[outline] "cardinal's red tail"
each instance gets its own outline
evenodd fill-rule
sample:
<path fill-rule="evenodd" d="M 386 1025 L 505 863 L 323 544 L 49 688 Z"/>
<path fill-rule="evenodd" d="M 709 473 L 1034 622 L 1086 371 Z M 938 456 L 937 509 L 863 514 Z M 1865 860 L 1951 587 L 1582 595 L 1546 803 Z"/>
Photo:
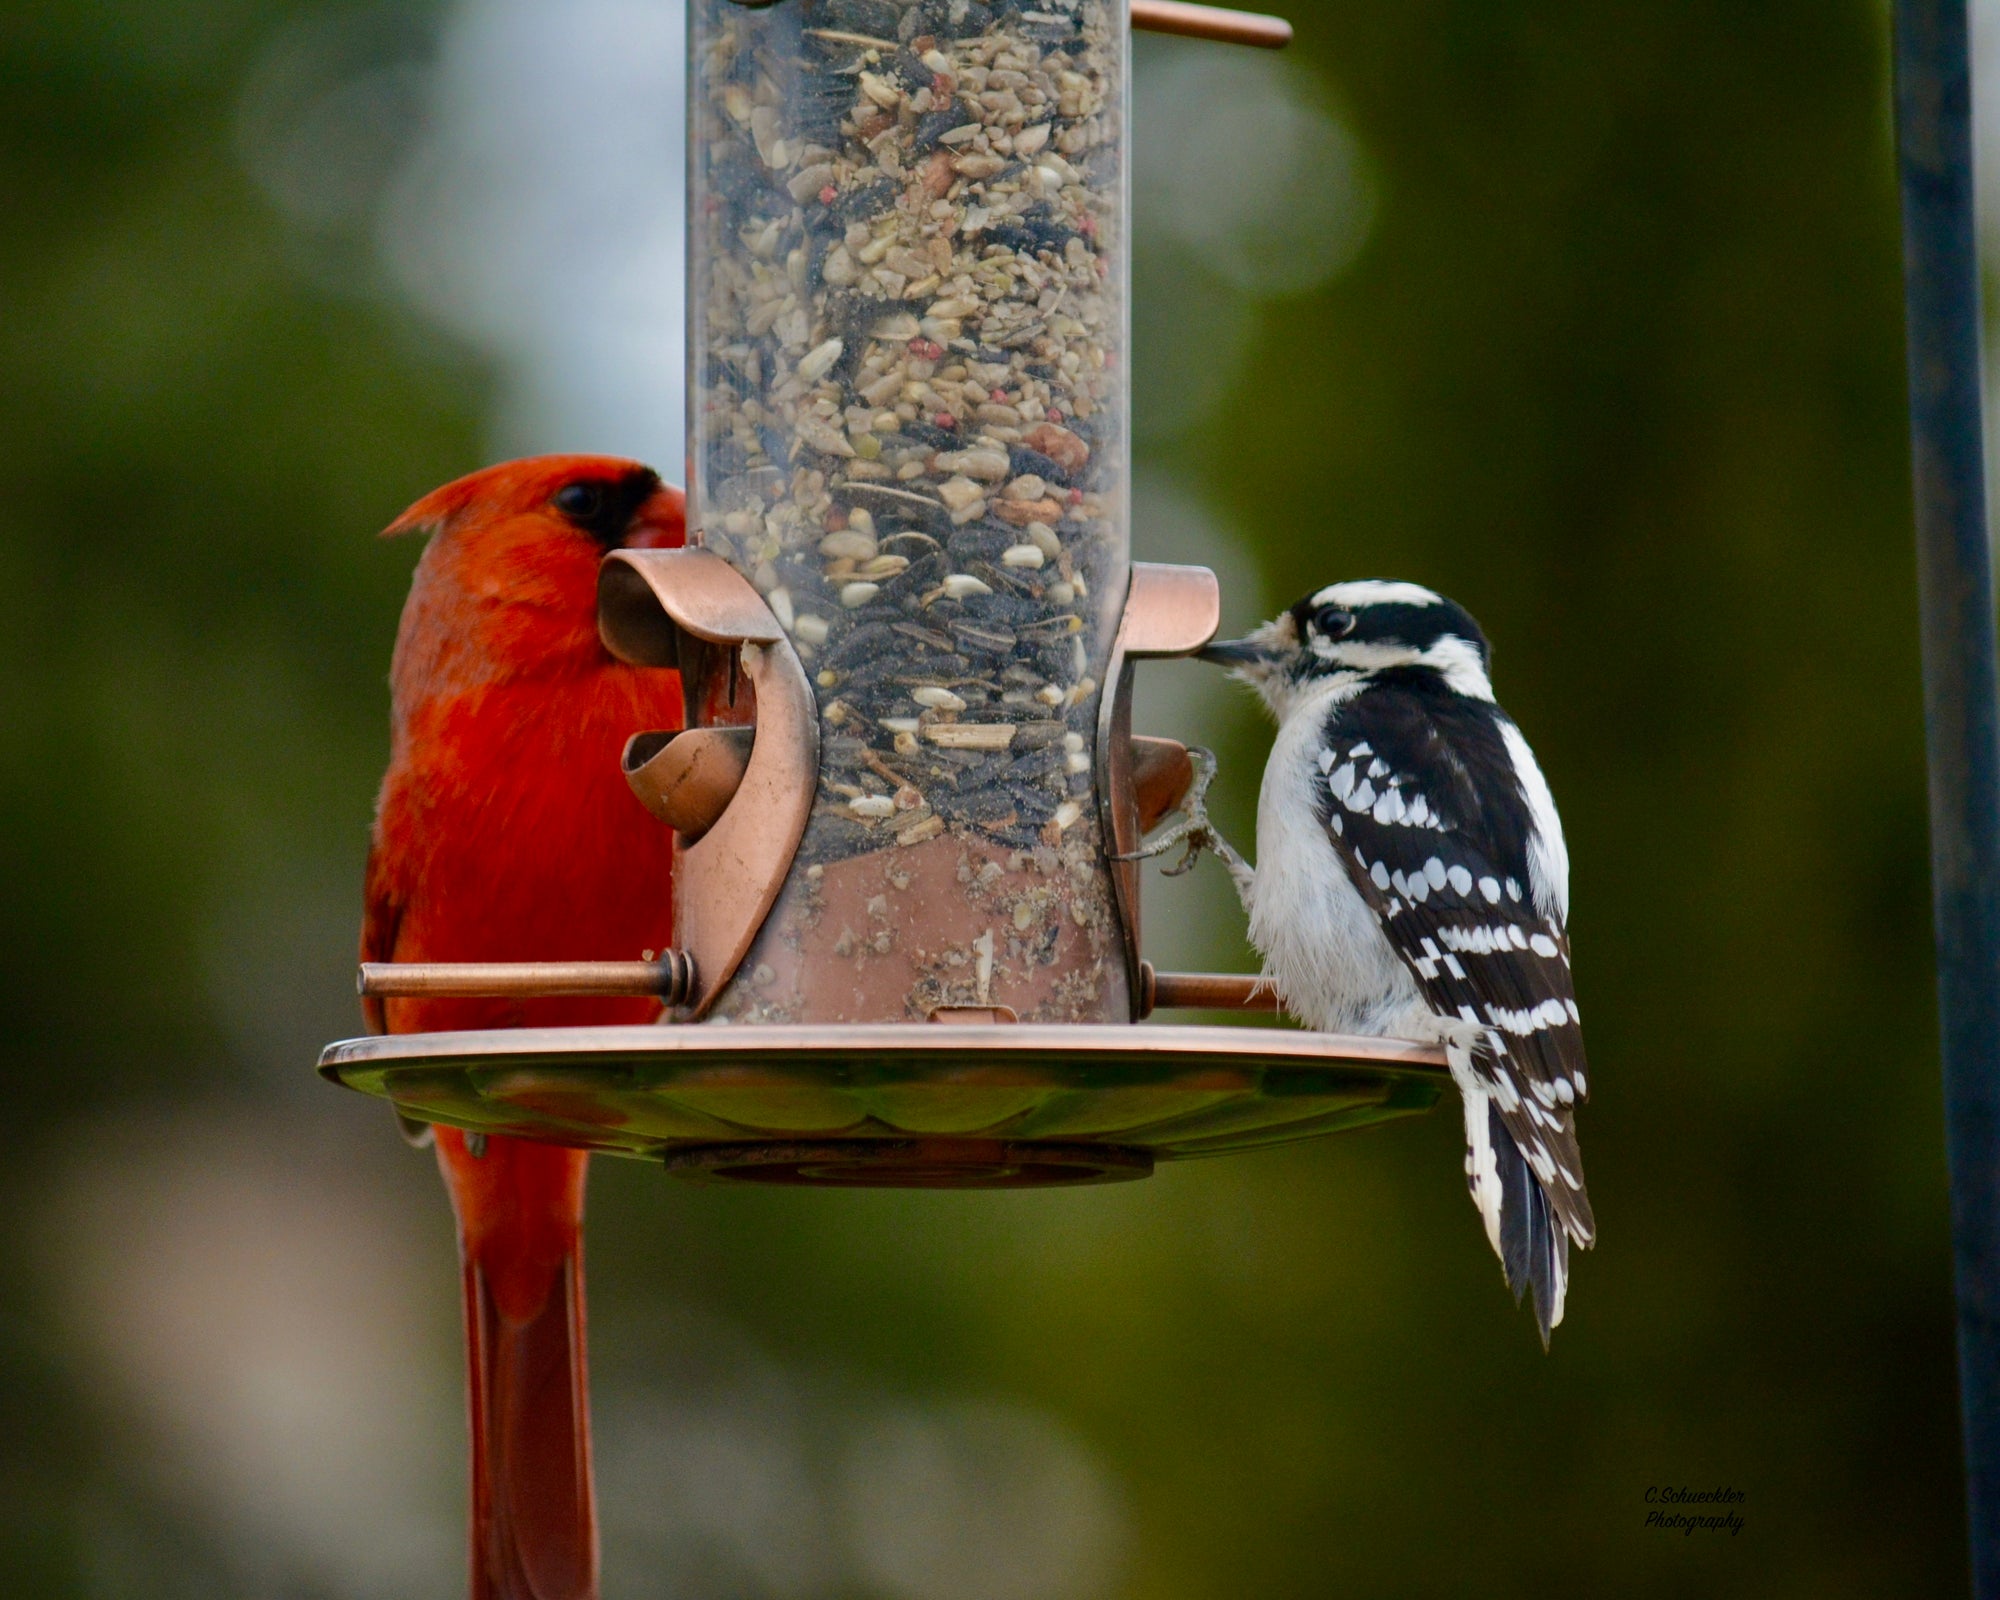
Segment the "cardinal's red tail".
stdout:
<path fill-rule="evenodd" d="M 459 1222 L 468 1359 L 472 1496 L 471 1600 L 595 1600 L 598 1590 L 596 1529 L 590 1459 L 581 1229 L 587 1157 L 583 1152 L 497 1136 L 484 1139 L 439 1127 L 437 1153 Z"/>

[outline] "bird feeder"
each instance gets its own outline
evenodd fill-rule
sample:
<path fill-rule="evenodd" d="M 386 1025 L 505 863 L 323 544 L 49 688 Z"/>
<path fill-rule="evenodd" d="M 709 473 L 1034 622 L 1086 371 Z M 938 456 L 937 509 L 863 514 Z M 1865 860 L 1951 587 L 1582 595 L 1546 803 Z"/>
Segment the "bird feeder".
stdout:
<path fill-rule="evenodd" d="M 635 730 L 624 763 L 635 797 L 673 834 L 677 947 L 657 962 L 364 968 L 365 993 L 659 994 L 664 1025 L 395 1035 L 333 1044 L 320 1069 L 421 1119 L 660 1160 L 682 1174 L 771 1183 L 968 1187 L 1074 1183 L 1145 1176 L 1156 1160 L 1245 1149 L 1428 1110 L 1446 1078 L 1434 1047 L 1269 1028 L 1141 1025 L 1155 1009 L 1275 1010 L 1253 979 L 1154 972 L 1140 946 L 1138 845 L 1196 780 L 1183 744 L 1132 729 L 1132 682 L 1140 662 L 1193 655 L 1215 635 L 1221 607 L 1211 572 L 1129 559 L 1128 26 L 1279 45 L 1290 35 L 1279 20 L 1166 2 L 984 0 L 690 0 L 688 549 L 613 551 L 600 573 L 599 631 L 616 656 L 681 672 L 686 731 Z"/>

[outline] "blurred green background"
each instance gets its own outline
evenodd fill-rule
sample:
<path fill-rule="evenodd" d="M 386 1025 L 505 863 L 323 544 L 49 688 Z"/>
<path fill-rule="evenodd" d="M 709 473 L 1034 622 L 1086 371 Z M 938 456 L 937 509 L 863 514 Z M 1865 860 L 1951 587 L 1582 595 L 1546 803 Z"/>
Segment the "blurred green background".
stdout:
<path fill-rule="evenodd" d="M 598 1163 L 590 1245 L 607 1595 L 818 1600 L 1236 1600 L 1263 1596 L 1946 1595 L 1966 1589 L 1936 1069 L 1885 16 L 1879 1 L 1299 0 L 1297 49 L 1281 61 L 1145 40 L 1139 63 L 1138 554 L 1216 564 L 1237 624 L 1337 576 L 1408 576 L 1460 598 L 1495 638 L 1499 691 L 1536 743 L 1568 820 L 1594 1095 L 1582 1132 L 1604 1243 L 1581 1263 L 1551 1356 L 1511 1304 L 1461 1188 L 1456 1114 L 1064 1196 L 731 1193 L 681 1187 L 639 1164 Z M 460 1592 L 455 1277 L 443 1194 L 381 1110 L 313 1078 L 318 1045 L 357 1028 L 350 971 L 369 804 L 386 746 L 385 667 L 413 550 L 371 536 L 423 489 L 503 453 L 554 446 L 678 455 L 678 11 L 639 0 L 481 0 L 399 9 L 15 0 L 0 27 L 1 282 L 0 869 L 4 874 L 0 1296 L 0 1591 L 25 1597 L 442 1596 Z M 1246 841 L 1265 731 L 1251 707 L 1185 668 L 1149 688 L 1152 730 L 1199 734 L 1226 752 L 1222 820 Z M 1164 959 L 1248 965 L 1225 884 L 1213 869 L 1153 895 Z M 1679 1537 L 1643 1527 L 1649 1486 L 1738 1487 L 1743 1533 Z"/>

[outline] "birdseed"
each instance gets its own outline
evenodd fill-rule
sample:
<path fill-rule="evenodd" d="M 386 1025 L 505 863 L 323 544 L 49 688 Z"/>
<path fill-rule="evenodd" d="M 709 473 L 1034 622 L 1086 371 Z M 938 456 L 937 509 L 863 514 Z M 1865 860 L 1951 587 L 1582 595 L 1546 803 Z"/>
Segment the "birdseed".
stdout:
<path fill-rule="evenodd" d="M 798 863 L 804 869 L 952 834 L 1003 853 L 1055 849 L 1075 892 L 1109 906 L 1091 772 L 1097 695 L 1127 580 L 1124 152 L 1126 16 L 1106 0 L 788 0 L 756 10 L 725 0 L 692 0 L 690 363 L 692 486 L 701 543 L 733 562 L 764 593 L 807 664 L 822 712 L 822 784 Z M 1024 859 L 1014 905 L 1050 902 Z"/>

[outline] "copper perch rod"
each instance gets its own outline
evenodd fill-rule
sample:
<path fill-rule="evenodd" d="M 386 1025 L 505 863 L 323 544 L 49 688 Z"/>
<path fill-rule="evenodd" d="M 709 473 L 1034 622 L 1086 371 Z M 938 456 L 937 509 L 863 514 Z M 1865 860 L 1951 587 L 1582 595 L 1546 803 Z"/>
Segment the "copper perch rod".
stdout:
<path fill-rule="evenodd" d="M 1246 975 L 1158 972 L 1147 963 L 1142 964 L 1142 1015 L 1160 1009 L 1200 1009 L 1278 1012 L 1281 1008 L 1277 995 L 1268 980 Z"/>
<path fill-rule="evenodd" d="M 1282 49 L 1293 40 L 1293 26 L 1282 17 L 1173 0 L 1130 0 L 1130 25 L 1138 29 L 1270 49 Z"/>
<path fill-rule="evenodd" d="M 656 996 L 673 1005 L 685 1002 L 694 987 L 693 961 L 682 952 L 671 951 L 659 962 L 407 963 L 361 963 L 356 990 L 369 997 L 457 997 Z M 1178 1008 L 1276 1012 L 1280 1008 L 1276 995 L 1262 979 L 1243 975 L 1158 972 L 1146 966 L 1146 1010 Z"/>
<path fill-rule="evenodd" d="M 654 996 L 671 1005 L 685 1003 L 694 988 L 694 962 L 685 953 L 669 950 L 661 961 L 485 963 L 361 963 L 356 988 L 363 997 L 471 996 L 517 998 L 565 996 Z"/>

